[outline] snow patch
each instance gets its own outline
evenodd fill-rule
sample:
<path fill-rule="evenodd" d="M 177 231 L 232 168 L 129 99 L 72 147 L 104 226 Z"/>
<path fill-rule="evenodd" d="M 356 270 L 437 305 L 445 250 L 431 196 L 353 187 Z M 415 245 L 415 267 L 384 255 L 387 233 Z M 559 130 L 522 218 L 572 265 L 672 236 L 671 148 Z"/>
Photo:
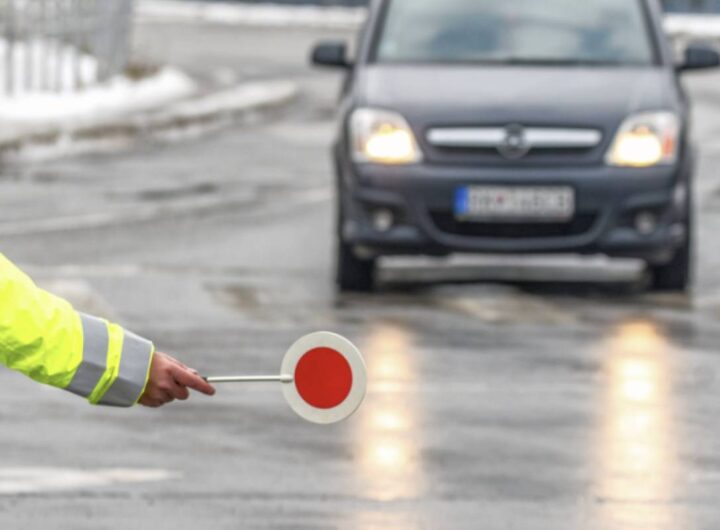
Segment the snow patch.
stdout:
<path fill-rule="evenodd" d="M 60 93 L 29 93 L 14 97 L 0 97 L 0 141 L 22 134 L 30 134 L 34 131 L 61 130 L 71 130 L 103 123 L 113 118 L 170 104 L 179 99 L 192 95 L 197 90 L 194 81 L 182 72 L 174 68 L 166 67 L 150 77 L 139 80 L 117 77 L 105 83 L 80 91 Z"/>
<path fill-rule="evenodd" d="M 247 83 L 217 92 L 168 102 L 143 112 L 123 113 L 101 119 L 95 116 L 84 123 L 74 120 L 66 120 L 64 128 L 43 126 L 47 120 L 40 120 L 31 134 L 25 133 L 16 126 L 13 130 L 9 129 L 2 155 L 2 161 L 13 163 L 53 159 L 91 152 L 112 152 L 127 148 L 140 137 L 152 137 L 164 141 L 178 141 L 197 137 L 220 128 L 242 117 L 244 124 L 260 119 L 259 110 L 281 106 L 293 100 L 298 94 L 298 85 L 292 81 L 277 80 Z M 0 227 L 1 233 L 9 227 Z"/>
<path fill-rule="evenodd" d="M 291 6 L 271 4 L 256 5 L 216 3 L 172 0 L 142 0 L 137 4 L 136 13 L 142 19 L 156 19 L 175 22 L 202 22 L 233 25 L 276 26 L 299 26 L 306 27 L 352 29 L 359 27 L 366 18 L 367 10 L 363 8 L 308 6 Z"/>

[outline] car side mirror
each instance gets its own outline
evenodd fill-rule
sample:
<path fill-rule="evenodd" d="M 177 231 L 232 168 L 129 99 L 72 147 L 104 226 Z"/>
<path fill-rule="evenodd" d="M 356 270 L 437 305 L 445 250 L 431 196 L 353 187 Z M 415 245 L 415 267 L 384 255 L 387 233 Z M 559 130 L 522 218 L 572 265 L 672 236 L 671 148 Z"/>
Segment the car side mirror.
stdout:
<path fill-rule="evenodd" d="M 713 48 L 707 45 L 699 45 L 690 45 L 685 49 L 684 60 L 679 66 L 677 70 L 682 71 L 697 70 L 713 68 L 720 66 L 720 53 Z"/>
<path fill-rule="evenodd" d="M 323 42 L 319 44 L 313 49 L 312 56 L 312 64 L 319 66 L 342 68 L 351 68 L 352 62 L 347 59 L 347 46 L 344 42 L 338 41 L 332 42 Z"/>

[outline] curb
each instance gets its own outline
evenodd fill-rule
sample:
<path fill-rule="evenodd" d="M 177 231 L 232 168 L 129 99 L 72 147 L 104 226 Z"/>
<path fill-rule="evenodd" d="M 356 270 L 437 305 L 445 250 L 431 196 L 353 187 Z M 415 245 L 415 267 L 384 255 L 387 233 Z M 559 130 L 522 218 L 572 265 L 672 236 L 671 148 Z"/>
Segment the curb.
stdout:
<path fill-rule="evenodd" d="M 31 151 L 41 152 L 41 157 L 48 158 L 72 151 L 74 145 L 86 142 L 96 142 L 105 145 L 109 143 L 131 143 L 139 138 L 158 137 L 197 126 L 211 126 L 216 123 L 221 124 L 260 112 L 282 107 L 295 99 L 300 91 L 297 84 L 290 81 L 277 80 L 264 82 L 248 82 L 235 87 L 172 103 L 159 109 L 110 118 L 101 122 L 70 127 L 64 126 L 53 126 L 41 131 L 23 132 L 12 138 L 0 141 L 0 160 L 6 162 L 21 160 Z"/>

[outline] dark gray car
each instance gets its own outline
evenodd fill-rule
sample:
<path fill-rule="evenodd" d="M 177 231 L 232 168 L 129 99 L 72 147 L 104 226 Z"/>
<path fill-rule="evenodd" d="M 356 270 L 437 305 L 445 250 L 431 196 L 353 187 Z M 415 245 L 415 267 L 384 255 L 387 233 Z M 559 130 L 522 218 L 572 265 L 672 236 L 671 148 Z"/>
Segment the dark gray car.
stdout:
<path fill-rule="evenodd" d="M 685 290 L 689 285 L 692 267 L 692 192 L 693 153 L 688 138 L 688 103 L 678 78 L 679 71 L 717 66 L 720 58 L 711 48 L 691 46 L 678 66 L 662 28 L 662 14 L 656 0 L 379 0 L 372 3 L 354 61 L 348 60 L 345 43 L 323 43 L 313 51 L 314 64 L 346 68 L 348 73 L 341 100 L 340 129 L 334 152 L 338 191 L 338 284 L 343 290 L 368 290 L 373 288 L 377 258 L 384 255 L 448 255 L 454 253 L 593 253 L 643 259 L 652 270 L 655 289 Z"/>

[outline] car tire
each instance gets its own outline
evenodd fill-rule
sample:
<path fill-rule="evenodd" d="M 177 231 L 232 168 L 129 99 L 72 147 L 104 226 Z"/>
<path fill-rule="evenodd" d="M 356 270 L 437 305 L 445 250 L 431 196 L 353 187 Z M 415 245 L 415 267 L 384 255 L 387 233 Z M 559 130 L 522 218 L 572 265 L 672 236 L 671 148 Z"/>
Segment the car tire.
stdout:
<path fill-rule="evenodd" d="M 686 237 L 682 246 L 678 249 L 670 262 L 663 265 L 650 267 L 652 278 L 651 290 L 666 292 L 687 292 L 692 284 L 694 273 L 694 249 L 694 217 L 692 192 L 688 192 L 687 203 L 687 212 L 685 221 Z"/>
<path fill-rule="evenodd" d="M 684 292 L 688 290 L 691 285 L 692 279 L 692 269 L 693 261 L 691 240 L 688 238 L 681 248 L 677 252 L 671 261 L 664 265 L 651 267 L 652 279 L 651 290 L 655 291 L 672 292 Z"/>
<path fill-rule="evenodd" d="M 350 246 L 341 240 L 338 242 L 337 265 L 337 283 L 341 292 L 372 292 L 375 284 L 376 264 L 376 259 L 362 259 L 357 257 Z"/>

